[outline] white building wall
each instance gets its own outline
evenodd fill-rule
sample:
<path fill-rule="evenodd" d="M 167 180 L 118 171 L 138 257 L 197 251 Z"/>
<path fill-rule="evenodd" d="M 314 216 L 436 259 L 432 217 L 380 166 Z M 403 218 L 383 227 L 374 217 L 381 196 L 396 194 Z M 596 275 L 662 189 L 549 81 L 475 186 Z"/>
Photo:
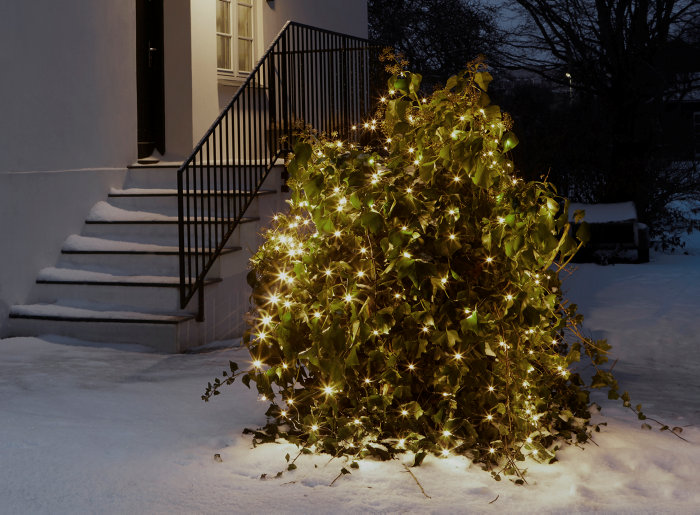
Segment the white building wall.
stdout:
<path fill-rule="evenodd" d="M 135 9 L 134 2 L 122 0 L 4 0 L 0 5 L 0 111 L 2 115 L 0 122 L 0 171 L 66 170 L 93 167 L 120 167 L 136 159 Z"/>
<path fill-rule="evenodd" d="M 367 11 L 367 0 L 273 0 L 269 2 L 265 1 L 264 12 L 264 29 L 265 39 L 268 43 L 272 41 L 287 20 L 295 21 L 309 25 L 359 37 L 366 38 L 368 34 Z"/>

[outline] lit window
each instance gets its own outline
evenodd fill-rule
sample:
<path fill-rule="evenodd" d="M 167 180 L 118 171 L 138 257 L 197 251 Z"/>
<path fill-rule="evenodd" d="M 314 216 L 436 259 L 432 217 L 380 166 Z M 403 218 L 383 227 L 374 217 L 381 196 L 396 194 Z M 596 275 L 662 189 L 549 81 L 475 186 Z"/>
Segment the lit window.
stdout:
<path fill-rule="evenodd" d="M 216 22 L 217 52 L 217 67 L 220 73 L 227 74 L 246 74 L 253 69 L 253 47 L 254 19 L 253 12 L 255 0 L 217 0 Z"/>

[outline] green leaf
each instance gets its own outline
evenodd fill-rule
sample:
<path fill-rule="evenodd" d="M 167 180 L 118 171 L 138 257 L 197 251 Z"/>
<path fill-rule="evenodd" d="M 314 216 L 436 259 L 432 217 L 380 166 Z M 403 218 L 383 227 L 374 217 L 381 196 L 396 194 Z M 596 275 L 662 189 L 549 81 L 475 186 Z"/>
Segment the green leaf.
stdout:
<path fill-rule="evenodd" d="M 378 213 L 373 211 L 369 211 L 362 214 L 360 218 L 360 222 L 362 226 L 370 230 L 374 234 L 380 232 L 384 226 L 384 222 L 383 217 Z"/>
<path fill-rule="evenodd" d="M 588 243 L 590 240 L 590 230 L 588 222 L 582 222 L 576 232 L 576 238 L 584 243 Z"/>
<path fill-rule="evenodd" d="M 477 84 L 481 90 L 486 91 L 488 90 L 488 85 L 492 82 L 493 78 L 490 73 L 486 72 L 479 72 L 475 74 L 474 79 Z"/>
<path fill-rule="evenodd" d="M 417 467 L 421 465 L 427 455 L 426 451 L 421 451 L 415 454 L 414 460 L 413 467 Z"/>
<path fill-rule="evenodd" d="M 513 132 L 509 131 L 503 137 L 503 152 L 507 152 L 511 150 L 516 147 L 519 142 L 518 138 Z"/>

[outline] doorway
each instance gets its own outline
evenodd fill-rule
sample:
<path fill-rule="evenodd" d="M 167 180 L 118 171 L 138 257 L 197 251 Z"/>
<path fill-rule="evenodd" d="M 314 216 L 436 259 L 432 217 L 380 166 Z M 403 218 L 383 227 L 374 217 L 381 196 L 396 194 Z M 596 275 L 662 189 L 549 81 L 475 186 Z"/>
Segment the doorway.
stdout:
<path fill-rule="evenodd" d="M 138 156 L 139 162 L 156 162 L 159 158 L 154 154 L 157 150 L 162 156 L 165 152 L 164 52 L 163 23 L 163 0 L 136 0 L 136 54 L 137 76 L 137 120 Z"/>

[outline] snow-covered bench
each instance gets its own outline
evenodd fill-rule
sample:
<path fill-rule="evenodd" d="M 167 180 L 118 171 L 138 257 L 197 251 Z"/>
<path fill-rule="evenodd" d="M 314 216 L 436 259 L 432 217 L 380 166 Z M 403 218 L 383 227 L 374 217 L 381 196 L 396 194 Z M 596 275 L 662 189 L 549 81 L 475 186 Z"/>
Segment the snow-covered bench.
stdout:
<path fill-rule="evenodd" d="M 578 210 L 585 211 L 584 221 L 589 224 L 591 238 L 587 245 L 583 247 L 574 259 L 578 262 L 594 261 L 606 264 L 612 261 L 634 261 L 638 263 L 644 263 L 649 261 L 649 239 L 648 228 L 645 224 L 638 222 L 636 208 L 633 202 L 604 204 L 589 204 L 571 203 L 569 210 L 570 221 L 574 221 L 574 213 Z"/>

